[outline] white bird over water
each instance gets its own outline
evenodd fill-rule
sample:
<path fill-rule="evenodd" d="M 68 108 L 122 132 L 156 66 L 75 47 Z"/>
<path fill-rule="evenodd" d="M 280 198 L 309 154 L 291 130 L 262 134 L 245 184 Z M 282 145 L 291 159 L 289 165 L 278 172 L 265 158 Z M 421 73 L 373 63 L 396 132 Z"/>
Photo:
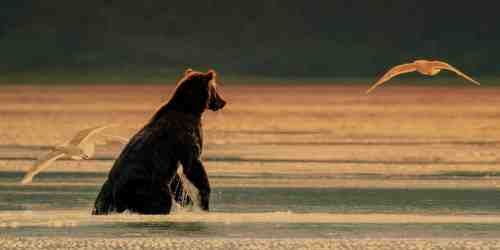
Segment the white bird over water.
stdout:
<path fill-rule="evenodd" d="M 79 132 L 69 141 L 59 146 L 55 146 L 53 150 L 46 155 L 40 158 L 34 165 L 34 166 L 27 171 L 20 184 L 27 184 L 31 182 L 34 176 L 40 172 L 45 169 L 52 163 L 56 160 L 64 156 L 67 156 L 75 160 L 89 159 L 94 155 L 95 151 L 95 140 L 92 140 L 96 134 L 107 128 L 116 125 L 108 125 L 104 126 L 100 126 L 86 129 Z"/>
<path fill-rule="evenodd" d="M 439 61 L 417 60 L 412 63 L 408 63 L 399 65 L 392 68 L 367 90 L 366 93 L 370 92 L 380 85 L 394 77 L 402 74 L 416 71 L 424 75 L 433 76 L 437 74 L 442 70 L 448 70 L 453 72 L 473 83 L 480 86 L 480 83 L 463 73 L 454 67 L 445 62 Z"/>

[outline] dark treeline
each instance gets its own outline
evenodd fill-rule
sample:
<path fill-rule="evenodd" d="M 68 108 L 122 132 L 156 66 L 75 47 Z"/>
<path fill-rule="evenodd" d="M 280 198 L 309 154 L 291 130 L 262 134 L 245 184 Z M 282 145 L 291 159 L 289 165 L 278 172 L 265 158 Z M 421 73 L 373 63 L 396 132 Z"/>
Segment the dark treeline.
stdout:
<path fill-rule="evenodd" d="M 282 0 L 252 1 L 187 1 L 152 0 L 136 1 L 116 0 L 84 1 L 50 0 L 46 1 L 24 0 L 3 0 L 0 4 L 0 71 L 5 73 L 52 70 L 81 70 L 96 71 L 104 69 L 115 70 L 176 70 L 186 66 L 213 67 L 226 73 L 265 76 L 340 77 L 368 76 L 382 71 L 392 64 L 420 58 L 442 58 L 474 74 L 495 76 L 500 69 L 500 19 L 493 1 L 410 1 L 392 0 L 360 1 L 343 0 L 317 1 Z"/>

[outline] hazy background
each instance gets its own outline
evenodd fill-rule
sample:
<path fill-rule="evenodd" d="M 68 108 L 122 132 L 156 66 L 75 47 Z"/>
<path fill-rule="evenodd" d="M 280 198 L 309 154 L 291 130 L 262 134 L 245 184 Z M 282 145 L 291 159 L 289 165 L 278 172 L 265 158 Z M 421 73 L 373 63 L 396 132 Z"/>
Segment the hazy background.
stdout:
<path fill-rule="evenodd" d="M 416 1 L 385 0 L 373 1 L 330 0 L 326 1 L 271 0 L 263 1 L 175 1 L 155 0 L 133 1 L 2 0 L 0 4 L 0 82 L 159 82 L 176 76 L 178 72 L 188 66 L 199 69 L 214 68 L 225 75 L 251 77 L 324 79 L 372 77 L 379 75 L 391 65 L 420 58 L 437 58 L 446 60 L 479 79 L 498 76 L 500 55 L 500 21 L 497 7 L 490 1 Z"/>

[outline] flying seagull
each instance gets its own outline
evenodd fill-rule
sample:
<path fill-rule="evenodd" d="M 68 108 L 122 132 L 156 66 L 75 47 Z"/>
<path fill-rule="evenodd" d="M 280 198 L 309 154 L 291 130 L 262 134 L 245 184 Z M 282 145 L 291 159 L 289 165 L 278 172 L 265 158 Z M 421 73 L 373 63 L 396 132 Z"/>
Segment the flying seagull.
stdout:
<path fill-rule="evenodd" d="M 373 85 L 365 92 L 367 93 L 371 92 L 373 89 L 394 77 L 402 74 L 416 71 L 424 75 L 433 76 L 437 74 L 442 70 L 447 70 L 452 71 L 466 79 L 471 82 L 475 84 L 480 85 L 480 83 L 463 73 L 454 67 L 445 62 L 439 61 L 417 60 L 412 63 L 408 63 L 399 65 L 392 68 L 384 75 Z"/>
<path fill-rule="evenodd" d="M 20 184 L 27 184 L 31 182 L 34 176 L 40 172 L 45 169 L 52 163 L 56 160 L 66 155 L 72 159 L 77 160 L 88 159 L 94 155 L 95 149 L 95 141 L 91 139 L 98 133 L 105 129 L 115 125 L 109 125 L 105 126 L 100 126 L 86 129 L 79 132 L 69 141 L 61 145 L 53 147 L 53 150 L 46 155 L 40 158 L 34 165 L 34 166 L 27 171 Z"/>

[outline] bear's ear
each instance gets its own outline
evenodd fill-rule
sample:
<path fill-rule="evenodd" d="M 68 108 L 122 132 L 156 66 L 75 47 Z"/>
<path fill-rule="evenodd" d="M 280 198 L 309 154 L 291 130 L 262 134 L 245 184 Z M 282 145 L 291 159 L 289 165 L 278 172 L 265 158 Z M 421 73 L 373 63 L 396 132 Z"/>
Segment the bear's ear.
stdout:
<path fill-rule="evenodd" d="M 215 71 L 216 70 L 211 69 L 207 72 L 206 76 L 210 79 L 209 80 L 216 78 L 217 74 Z"/>
<path fill-rule="evenodd" d="M 193 72 L 193 69 L 189 68 L 187 68 L 184 72 L 184 74 L 185 76 Z"/>

